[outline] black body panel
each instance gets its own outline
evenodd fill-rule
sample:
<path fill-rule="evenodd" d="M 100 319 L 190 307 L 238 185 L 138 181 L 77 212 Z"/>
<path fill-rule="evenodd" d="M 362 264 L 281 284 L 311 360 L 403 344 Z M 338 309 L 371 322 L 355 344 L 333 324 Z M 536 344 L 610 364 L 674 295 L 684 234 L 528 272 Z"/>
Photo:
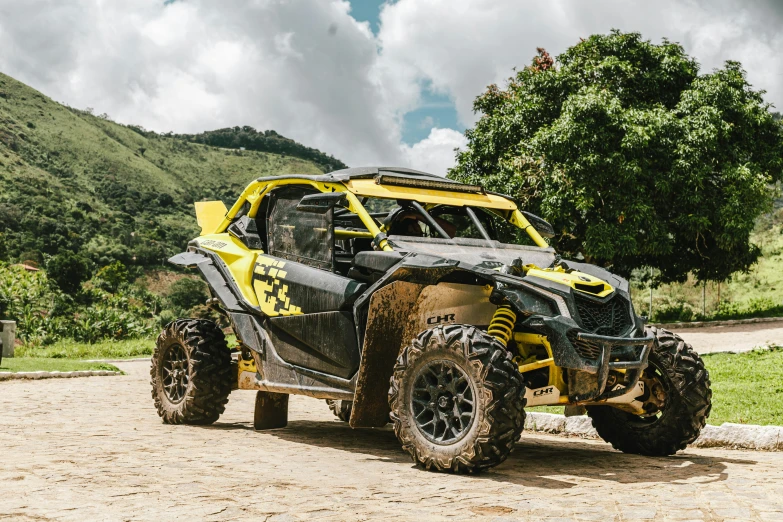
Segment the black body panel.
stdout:
<path fill-rule="evenodd" d="M 314 268 L 291 261 L 286 261 L 281 270 L 285 272 L 285 277 L 279 277 L 279 271 L 262 273 L 254 272 L 254 279 L 281 288 L 287 286 L 286 294 L 291 303 L 301 308 L 302 313 L 306 314 L 336 311 L 350 308 L 355 300 L 364 290 L 366 285 L 355 280 L 327 271 Z"/>
<path fill-rule="evenodd" d="M 330 374 L 347 379 L 351 377 L 359 367 L 359 352 L 352 318 L 348 313 L 336 311 L 319 313 L 273 317 L 269 319 L 270 329 L 270 336 L 279 356 L 288 363 L 310 369 Z"/>
<path fill-rule="evenodd" d="M 257 228 L 257 221 L 245 215 L 237 219 L 228 227 L 227 232 L 239 240 L 250 249 L 259 250 L 263 248 L 262 239 Z"/>
<path fill-rule="evenodd" d="M 261 388 L 282 393 L 297 393 L 322 398 L 336 398 L 352 400 L 353 396 L 353 385 L 351 381 L 326 373 L 289 364 L 281 358 L 271 337 L 268 333 L 270 326 L 261 320 L 259 316 L 254 314 L 229 313 L 234 330 L 242 344 L 251 350 L 259 371 L 255 378 Z"/>

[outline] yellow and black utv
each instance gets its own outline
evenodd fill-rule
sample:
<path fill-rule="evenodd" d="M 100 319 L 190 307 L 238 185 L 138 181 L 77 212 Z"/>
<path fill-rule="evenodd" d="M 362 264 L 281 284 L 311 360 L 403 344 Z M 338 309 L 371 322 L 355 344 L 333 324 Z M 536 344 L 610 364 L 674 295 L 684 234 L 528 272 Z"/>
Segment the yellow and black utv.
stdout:
<path fill-rule="evenodd" d="M 209 320 L 181 319 L 168 324 L 159 336 L 153 358 L 152 393 L 158 412 L 166 423 L 212 424 L 222 413 L 232 389 L 258 390 L 255 417 L 257 430 L 286 426 L 289 393 L 327 399 L 335 413 L 354 427 L 380 427 L 391 421 L 401 444 L 417 463 L 429 469 L 472 472 L 502 463 L 523 431 L 526 405 L 584 406 L 600 436 L 621 451 L 648 455 L 671 455 L 696 439 L 710 412 L 710 378 L 699 356 L 674 333 L 646 327 L 631 306 L 628 281 L 596 266 L 560 259 L 544 238 L 554 234 L 548 222 L 518 209 L 512 198 L 421 172 L 400 168 L 355 168 L 318 176 L 296 175 L 258 179 L 249 185 L 229 211 L 221 201 L 195 204 L 202 235 L 169 261 L 177 265 L 199 268 L 213 295 L 209 303 L 227 317 L 238 340 L 238 350 L 229 351 L 221 329 Z M 504 244 L 503 237 L 515 237 L 512 227 L 526 231 L 532 245 Z"/>

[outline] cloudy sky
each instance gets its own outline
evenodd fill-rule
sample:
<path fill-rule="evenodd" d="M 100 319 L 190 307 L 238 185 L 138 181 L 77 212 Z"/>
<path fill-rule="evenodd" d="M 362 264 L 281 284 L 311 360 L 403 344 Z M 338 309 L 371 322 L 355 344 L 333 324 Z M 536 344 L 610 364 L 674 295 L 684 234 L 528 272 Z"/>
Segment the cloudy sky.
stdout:
<path fill-rule="evenodd" d="M 637 31 L 657 43 L 664 37 L 682 43 L 707 72 L 731 58 L 742 62 L 754 87 L 767 90 L 767 101 L 783 107 L 783 0 L 707 0 L 639 2 L 616 0 L 549 0 L 543 1 L 491 0 L 169 0 L 0 0 L 0 70 L 67 104 L 109 114 L 115 121 L 138 124 L 157 131 L 195 132 L 240 124 L 272 130 L 332 154 L 352 166 L 379 164 L 407 165 L 441 174 L 454 163 L 454 148 L 465 144 L 462 132 L 476 121 L 471 102 L 489 83 L 502 83 L 516 67 L 527 65 L 540 45 L 555 55 L 589 34 L 611 30 Z"/>

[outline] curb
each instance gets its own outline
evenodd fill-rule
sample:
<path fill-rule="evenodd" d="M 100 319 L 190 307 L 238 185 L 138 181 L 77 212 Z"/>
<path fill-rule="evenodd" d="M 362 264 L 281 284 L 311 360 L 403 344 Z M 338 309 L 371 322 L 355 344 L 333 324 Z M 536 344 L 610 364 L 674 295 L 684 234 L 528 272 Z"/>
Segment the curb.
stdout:
<path fill-rule="evenodd" d="M 91 377 L 96 376 L 107 376 L 122 375 L 122 372 L 117 372 L 105 370 L 85 370 L 83 371 L 77 371 L 61 372 L 57 371 L 49 372 L 44 371 L 32 372 L 0 372 L 0 381 L 13 380 L 32 379 L 36 380 L 40 379 L 59 378 Z"/>
<path fill-rule="evenodd" d="M 750 324 L 758 323 L 779 322 L 783 321 L 783 317 L 771 317 L 767 318 L 756 318 L 733 320 L 711 321 L 680 322 L 670 323 L 653 323 L 649 325 L 667 329 L 682 329 L 707 327 L 728 326 Z"/>
<path fill-rule="evenodd" d="M 744 449 L 770 451 L 783 451 L 783 427 L 773 426 L 748 425 L 731 423 L 725 423 L 720 426 L 706 425 L 702 430 L 698 439 L 689 446 L 704 448 L 715 448 Z M 529 412 L 525 422 L 525 429 L 531 431 L 593 439 L 600 439 L 592 424 L 591 419 L 586 416 L 565 417 L 564 415 L 536 412 Z"/>

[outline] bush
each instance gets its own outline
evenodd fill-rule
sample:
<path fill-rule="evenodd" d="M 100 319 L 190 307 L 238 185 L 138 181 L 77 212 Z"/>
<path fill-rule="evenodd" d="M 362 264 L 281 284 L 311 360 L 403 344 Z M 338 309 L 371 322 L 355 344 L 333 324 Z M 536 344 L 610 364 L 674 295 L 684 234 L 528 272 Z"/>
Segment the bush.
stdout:
<path fill-rule="evenodd" d="M 96 286 L 110 292 L 116 292 L 120 286 L 128 282 L 129 280 L 129 271 L 121 261 L 116 261 L 99 269 L 94 278 L 95 280 Z"/>
<path fill-rule="evenodd" d="M 85 258 L 78 254 L 68 251 L 64 251 L 48 259 L 46 266 L 46 270 L 50 281 L 57 285 L 60 290 L 65 293 L 72 296 L 76 294 L 80 289 L 82 283 L 88 279 L 90 275 L 89 264 Z"/>
<path fill-rule="evenodd" d="M 737 303 L 721 302 L 713 317 L 715 320 L 738 319 L 757 317 L 772 317 L 783 316 L 783 304 L 776 303 L 770 299 L 752 299 L 744 303 Z"/>
<path fill-rule="evenodd" d="M 49 345 L 63 339 L 71 339 L 82 342 L 95 342 L 105 339 L 115 340 L 148 337 L 154 334 L 159 322 L 156 315 L 160 310 L 160 298 L 143 289 L 128 285 L 116 293 L 111 293 L 97 286 L 87 285 L 75 299 L 64 293 L 48 279 L 45 271 L 29 272 L 22 268 L 0 264 L 0 317 L 15 320 L 18 324 L 18 336 L 24 343 L 39 346 Z"/>
<path fill-rule="evenodd" d="M 187 311 L 205 303 L 209 296 L 207 290 L 207 286 L 202 280 L 188 277 L 179 280 L 172 284 L 167 295 L 166 300 L 170 308 L 181 313 L 177 315 L 185 315 Z"/>
<path fill-rule="evenodd" d="M 698 314 L 689 303 L 681 302 L 676 302 L 678 303 L 668 304 L 663 306 L 657 310 L 654 311 L 654 320 L 657 322 L 667 323 L 668 322 L 686 322 L 695 320 L 697 318 Z"/>

